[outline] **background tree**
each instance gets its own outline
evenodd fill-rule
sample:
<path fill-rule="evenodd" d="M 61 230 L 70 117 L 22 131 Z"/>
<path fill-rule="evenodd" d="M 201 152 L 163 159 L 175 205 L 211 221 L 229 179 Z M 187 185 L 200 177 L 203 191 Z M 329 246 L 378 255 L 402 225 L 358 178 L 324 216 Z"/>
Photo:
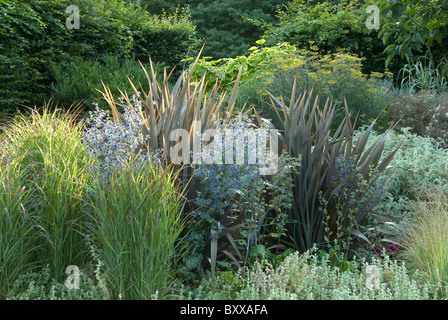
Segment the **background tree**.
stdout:
<path fill-rule="evenodd" d="M 162 0 L 142 0 L 141 2 L 151 14 L 161 14 L 163 11 L 169 14 L 175 12 L 176 8 L 186 8 L 191 15 L 191 19 L 196 25 L 197 34 L 206 44 L 203 55 L 212 57 L 215 59 L 235 57 L 244 54 L 263 34 L 265 30 L 265 26 L 273 23 L 277 21 L 276 15 L 278 9 L 287 4 L 288 0 L 267 0 L 263 1 L 251 0 L 176 0 L 172 1 Z"/>
<path fill-rule="evenodd" d="M 382 16 L 390 22 L 383 25 L 380 32 L 384 44 L 389 44 L 386 48 L 387 56 L 386 64 L 389 64 L 392 59 L 398 57 L 403 60 L 416 59 L 426 55 L 437 63 L 448 57 L 448 0 L 396 0 L 391 2 L 387 1 L 381 1 L 381 8 Z M 448 71 L 448 61 L 447 60 L 441 70 L 443 75 L 446 75 Z"/>
<path fill-rule="evenodd" d="M 276 11 L 288 1 L 282 0 L 256 1 L 257 0 L 229 0 L 219 1 L 209 0 L 205 1 L 201 0 L 189 0 L 187 4 L 190 8 L 192 17 L 197 26 L 198 36 L 204 38 L 207 43 L 203 54 L 218 58 L 233 57 L 245 53 L 262 35 L 264 31 L 264 25 L 275 22 Z"/>
<path fill-rule="evenodd" d="M 385 60 L 386 56 L 383 52 L 385 47 L 378 37 L 378 30 L 366 28 L 366 20 L 369 15 L 366 11 L 367 6 L 375 3 L 369 0 L 364 1 L 352 0 L 330 1 L 318 1 L 292 0 L 284 10 L 278 13 L 278 23 L 270 26 L 263 36 L 267 45 L 274 45 L 280 41 L 295 45 L 300 49 L 308 49 L 318 46 L 320 53 L 336 53 L 340 48 L 367 60 L 363 65 L 363 71 L 368 74 L 372 71 L 383 72 L 385 68 Z"/>

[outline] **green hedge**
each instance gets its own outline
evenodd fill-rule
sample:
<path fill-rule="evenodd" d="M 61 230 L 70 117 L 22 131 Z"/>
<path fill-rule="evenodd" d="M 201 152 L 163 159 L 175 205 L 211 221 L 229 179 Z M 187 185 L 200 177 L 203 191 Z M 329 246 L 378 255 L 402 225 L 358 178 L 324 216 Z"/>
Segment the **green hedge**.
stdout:
<path fill-rule="evenodd" d="M 67 30 L 57 17 L 61 12 L 61 6 L 56 3 L 61 1 L 8 1 L 0 4 L 0 112 L 6 112 L 19 104 L 29 104 L 41 100 L 45 97 L 45 84 L 48 79 L 45 69 L 45 63 L 49 57 L 60 57 L 61 52 L 66 51 L 63 39 L 69 36 Z M 47 14 L 52 11 L 56 14 Z"/>
<path fill-rule="evenodd" d="M 110 55 L 128 59 L 140 59 L 147 63 L 149 54 L 154 62 L 163 64 L 170 68 L 179 63 L 185 56 L 190 45 L 196 48 L 195 27 L 185 12 L 177 13 L 171 16 L 152 16 L 137 4 L 122 0 L 100 0 L 96 1 L 82 0 L 0 0 L 0 113 L 9 112 L 21 104 L 26 105 L 39 104 L 49 97 L 49 85 L 56 80 L 51 75 L 49 68 L 53 63 L 67 63 L 74 59 L 95 60 L 103 60 Z M 66 9 L 70 4 L 79 7 L 79 29 L 67 29 L 66 21 L 72 13 L 66 13 Z"/>

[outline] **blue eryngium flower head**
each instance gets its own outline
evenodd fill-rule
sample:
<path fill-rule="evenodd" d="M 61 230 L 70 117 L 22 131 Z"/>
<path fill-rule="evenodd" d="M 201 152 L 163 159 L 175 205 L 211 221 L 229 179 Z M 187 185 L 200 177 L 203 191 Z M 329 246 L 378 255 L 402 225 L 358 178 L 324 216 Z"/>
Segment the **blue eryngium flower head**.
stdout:
<path fill-rule="evenodd" d="M 106 180 L 111 172 L 120 168 L 129 157 L 132 156 L 139 146 L 139 142 L 144 140 L 141 128 L 143 124 L 143 120 L 140 115 L 141 108 L 141 104 L 134 94 L 131 101 L 132 106 L 124 105 L 124 112 L 122 115 L 123 123 L 114 122 L 109 116 L 110 111 L 102 110 L 96 105 L 94 111 L 89 112 L 86 118 L 86 129 L 83 139 L 88 153 L 96 157 L 99 161 L 98 171 Z M 147 155 L 140 154 L 137 160 L 142 162 L 147 161 Z"/>

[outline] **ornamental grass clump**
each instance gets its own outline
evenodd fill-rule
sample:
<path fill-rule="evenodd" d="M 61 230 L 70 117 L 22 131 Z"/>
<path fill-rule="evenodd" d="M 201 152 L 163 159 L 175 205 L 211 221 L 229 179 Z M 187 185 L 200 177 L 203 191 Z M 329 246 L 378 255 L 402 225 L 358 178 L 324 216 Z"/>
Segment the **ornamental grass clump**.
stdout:
<path fill-rule="evenodd" d="M 65 276 L 65 271 L 68 265 L 81 265 L 85 256 L 84 230 L 85 224 L 85 213 L 83 203 L 86 192 L 85 185 L 89 183 L 89 168 L 94 163 L 89 156 L 82 142 L 83 127 L 82 122 L 76 122 L 76 110 L 62 111 L 57 109 L 50 111 L 48 105 L 40 110 L 33 109 L 30 115 L 21 115 L 6 126 L 3 134 L 2 149 L 4 156 L 1 162 L 15 172 L 20 187 L 31 192 L 33 205 L 22 208 L 33 220 L 34 229 L 31 234 L 34 245 L 39 248 L 34 254 L 33 258 L 42 266 L 48 264 L 51 272 L 56 279 Z"/>
<path fill-rule="evenodd" d="M 32 260 L 33 254 L 38 247 L 33 240 L 33 231 L 35 231 L 35 225 L 32 217 L 28 211 L 32 209 L 33 203 L 32 198 L 30 194 L 32 190 L 28 190 L 22 185 L 19 172 L 7 165 L 1 165 L 0 168 L 0 268 L 0 299 L 5 298 L 15 280 L 23 273 L 31 272 L 36 267 L 36 263 Z"/>
<path fill-rule="evenodd" d="M 113 172 L 107 182 L 98 176 L 89 189 L 90 193 L 89 202 L 92 209 L 90 230 L 98 250 L 98 257 L 105 267 L 103 276 L 105 284 L 113 298 L 132 299 L 149 299 L 157 294 L 161 297 L 171 282 L 175 271 L 173 265 L 175 261 L 175 255 L 180 252 L 176 242 L 182 230 L 184 225 L 181 215 L 183 204 L 183 195 L 179 190 L 176 180 L 178 173 L 171 168 L 163 168 L 158 164 L 151 161 L 144 163 L 135 163 L 133 158 L 118 170 Z"/>
<path fill-rule="evenodd" d="M 447 207 L 448 199 L 443 189 L 436 190 L 432 189 L 425 192 L 425 196 L 420 198 L 418 202 L 415 202 L 412 206 L 414 217 L 406 220 L 404 224 L 404 231 L 400 237 L 400 242 L 405 248 L 402 255 L 412 266 L 424 273 L 428 282 L 431 283 L 438 296 L 446 298 L 448 286 L 448 212 Z"/>

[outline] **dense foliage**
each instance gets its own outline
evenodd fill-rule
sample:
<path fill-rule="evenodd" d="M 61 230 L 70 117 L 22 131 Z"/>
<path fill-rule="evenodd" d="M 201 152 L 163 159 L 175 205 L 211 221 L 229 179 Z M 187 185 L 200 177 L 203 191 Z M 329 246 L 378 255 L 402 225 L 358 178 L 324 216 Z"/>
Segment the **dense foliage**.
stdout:
<path fill-rule="evenodd" d="M 260 38 L 268 25 L 275 23 L 277 20 L 276 15 L 277 11 L 287 4 L 288 0 L 274 0 L 264 1 L 242 0 L 227 0 L 221 1 L 205 0 L 176 0 L 172 1 L 160 0 L 143 0 L 142 2 L 149 12 L 159 14 L 163 12 L 172 13 L 181 8 L 187 9 L 191 14 L 191 18 L 197 26 L 197 31 L 198 35 L 206 44 L 203 55 L 213 57 L 214 59 L 234 57 L 242 54 Z"/>
<path fill-rule="evenodd" d="M 414 94 L 410 94 L 402 97 L 391 104 L 389 116 L 393 122 L 399 122 L 398 128 L 411 128 L 411 131 L 421 136 L 428 136 L 434 138 L 440 147 L 447 148 L 448 131 L 447 127 L 448 121 L 448 94 L 446 91 L 439 94 L 437 92 L 428 90 L 422 90 Z"/>
<path fill-rule="evenodd" d="M 382 13 L 387 22 L 381 27 L 380 35 L 386 46 L 387 59 L 386 66 L 394 57 L 398 57 L 405 61 L 408 61 L 423 56 L 429 56 L 433 61 L 437 62 L 444 58 L 444 63 L 441 74 L 446 75 L 448 71 L 447 51 L 448 45 L 448 23 L 446 17 L 448 10 L 448 2 L 444 0 L 428 1 L 401 0 L 392 2 L 386 1 L 380 1 Z"/>
<path fill-rule="evenodd" d="M 101 98 L 101 94 L 99 90 L 103 90 L 103 83 L 107 83 L 111 90 L 115 95 L 119 95 L 119 89 L 131 95 L 135 93 L 129 81 L 130 79 L 133 83 L 145 85 L 146 77 L 144 69 L 149 67 L 149 63 L 144 63 L 141 65 L 138 61 L 127 59 L 121 59 L 116 56 L 107 56 L 102 60 L 83 60 L 79 58 L 74 58 L 71 62 L 56 63 L 52 62 L 49 67 L 51 77 L 55 80 L 50 86 L 50 92 L 52 99 L 61 105 L 67 107 L 74 103 L 82 102 L 91 109 L 94 109 L 94 104 L 98 104 L 103 109 L 108 109 L 107 105 Z M 155 67 L 158 71 L 160 64 Z"/>
<path fill-rule="evenodd" d="M 264 30 L 264 23 L 275 23 L 275 14 L 278 8 L 287 2 L 282 0 L 259 1 L 243 0 L 207 1 L 189 0 L 188 5 L 191 11 L 192 18 L 197 25 L 198 35 L 206 41 L 205 56 L 211 56 L 216 59 L 228 57 L 234 57 L 243 53 L 250 47 L 260 38 Z"/>
<path fill-rule="evenodd" d="M 64 8 L 59 1 L 7 1 L 0 4 L 1 19 L 0 36 L 0 112 L 8 111 L 20 104 L 30 104 L 36 101 L 42 101 L 45 96 L 45 89 L 49 81 L 45 67 L 49 56 L 59 60 L 67 57 L 67 51 L 71 44 L 63 41 L 69 37 L 69 33 L 62 21 Z M 47 12 L 55 12 L 51 15 Z"/>
<path fill-rule="evenodd" d="M 279 20 L 278 24 L 271 25 L 264 35 L 268 45 L 272 45 L 281 41 L 296 45 L 300 49 L 309 49 L 313 46 L 317 46 L 322 54 L 335 53 L 341 49 L 364 59 L 363 71 L 368 74 L 372 71 L 379 72 L 385 72 L 385 61 L 384 46 L 378 38 L 378 30 L 366 28 L 366 19 L 370 14 L 365 11 L 369 4 L 377 4 L 373 1 L 326 1 L 315 3 L 311 5 L 305 0 L 294 0 L 289 3 L 285 10 L 279 13 Z"/>
<path fill-rule="evenodd" d="M 244 0 L 209 1 L 81 0 L 0 0 L 0 114 L 51 97 L 65 108 L 48 103 L 16 116 L 0 126 L 0 299 L 333 299 L 446 299 L 448 294 L 447 225 L 448 156 L 446 46 L 445 1 L 407 1 L 379 2 L 383 10 L 379 30 L 366 28 L 366 8 L 373 1 L 291 1 L 283 11 L 273 12 L 281 0 L 259 2 Z M 199 32 L 209 44 L 213 59 L 197 54 L 194 20 Z M 80 7 L 80 29 L 71 29 L 63 23 L 74 11 L 65 11 L 69 4 Z M 95 109 L 81 111 L 82 101 Z M 190 47 L 193 58 L 182 60 Z M 386 61 L 393 71 L 383 71 Z"/>
<path fill-rule="evenodd" d="M 92 59 L 101 61 L 110 55 L 128 59 L 139 59 L 143 62 L 148 62 L 148 54 L 156 63 L 162 63 L 171 68 L 178 64 L 185 57 L 191 45 L 195 48 L 194 27 L 186 13 L 160 17 L 152 16 L 141 7 L 123 0 L 103 1 L 92 1 L 78 0 L 74 1 L 56 0 L 45 1 L 27 0 L 9 0 L 0 4 L 2 20 L 0 28 L 0 112 L 10 111 L 20 104 L 30 105 L 35 103 L 42 104 L 43 100 L 50 97 L 49 85 L 56 81 L 49 68 L 50 64 L 68 63 L 73 59 Z M 70 17 L 73 12 L 66 13 L 66 9 L 70 4 L 79 7 L 79 28 L 67 29 L 66 24 L 67 19 L 71 23 Z M 76 96 L 79 100 L 90 97 Z"/>
<path fill-rule="evenodd" d="M 324 104 L 327 98 L 332 99 L 336 106 L 336 115 L 335 126 L 344 116 L 344 98 L 354 116 L 360 115 L 357 125 L 365 124 L 382 115 L 384 110 L 396 94 L 390 90 L 392 73 L 388 72 L 384 73 L 373 72 L 369 75 L 362 72 L 363 66 L 362 60 L 356 56 L 341 52 L 337 52 L 332 55 L 328 54 L 320 54 L 318 46 L 312 46 L 310 50 L 298 50 L 296 46 L 285 43 L 278 44 L 272 47 L 264 46 L 266 40 L 258 40 L 256 46 L 251 47 L 247 54 L 233 58 L 215 60 L 201 59 L 195 69 L 191 71 L 196 78 L 205 76 L 211 85 L 218 79 L 224 88 L 231 89 L 241 67 L 241 87 L 238 92 L 237 107 L 241 109 L 245 105 L 254 107 L 259 113 L 273 122 L 277 128 L 281 129 L 282 125 L 274 109 L 271 105 L 268 92 L 277 98 L 281 96 L 288 102 L 295 82 L 296 93 L 312 89 L 314 94 L 320 96 L 320 104 Z M 386 129 L 387 118 L 382 116 L 377 126 L 382 130 Z"/>

